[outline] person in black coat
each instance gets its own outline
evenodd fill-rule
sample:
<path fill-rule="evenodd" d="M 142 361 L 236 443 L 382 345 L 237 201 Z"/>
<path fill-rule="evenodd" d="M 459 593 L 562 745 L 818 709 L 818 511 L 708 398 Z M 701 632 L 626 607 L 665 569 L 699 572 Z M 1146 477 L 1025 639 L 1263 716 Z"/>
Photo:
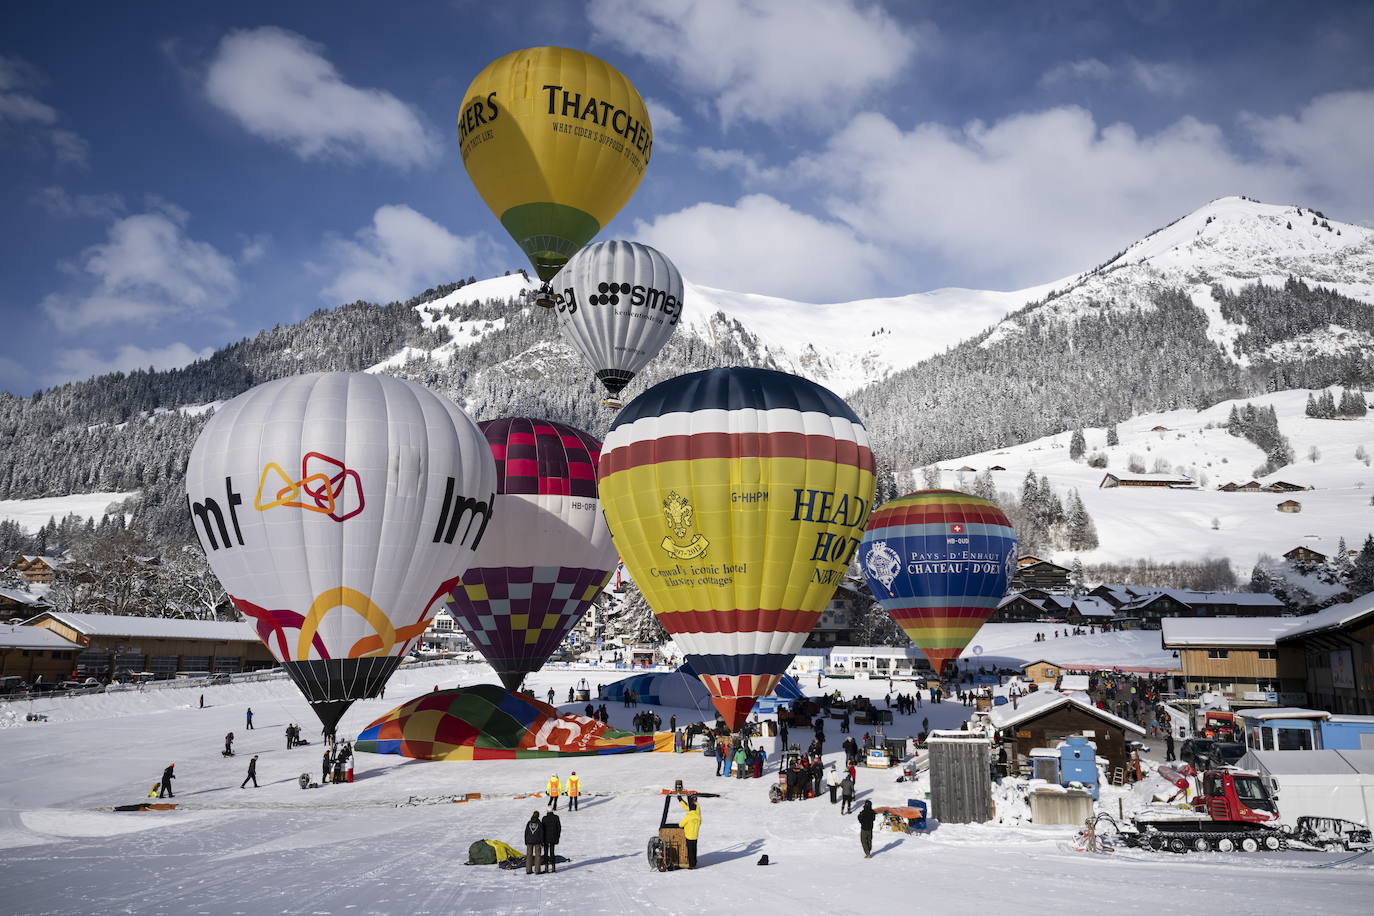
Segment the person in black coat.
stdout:
<path fill-rule="evenodd" d="M 526 874 L 534 873 L 543 874 L 542 855 L 544 843 L 544 831 L 539 811 L 535 810 L 526 825 L 524 834 L 526 849 Z"/>
<path fill-rule="evenodd" d="M 872 807 L 871 800 L 866 800 L 860 812 L 856 815 L 860 828 L 860 842 L 866 858 L 871 858 L 873 831 L 876 814 Z"/>
<path fill-rule="evenodd" d="M 543 861 L 549 870 L 556 873 L 556 861 L 555 848 L 561 838 L 561 820 L 554 811 L 548 811 L 543 816 L 541 823 L 544 835 L 543 842 Z"/>
<path fill-rule="evenodd" d="M 330 772 L 333 766 L 333 761 L 332 756 L 328 748 L 323 751 L 322 766 L 321 785 L 328 782 Z"/>
<path fill-rule="evenodd" d="M 171 763 L 164 770 L 162 775 L 157 798 L 168 797 L 174 797 L 171 786 L 171 780 L 175 779 L 174 768 L 175 764 Z"/>
<path fill-rule="evenodd" d="M 248 767 L 247 775 L 239 788 L 244 788 L 250 780 L 253 782 L 254 787 L 259 787 L 256 777 L 256 762 L 259 755 L 253 755 L 250 759 Z"/>

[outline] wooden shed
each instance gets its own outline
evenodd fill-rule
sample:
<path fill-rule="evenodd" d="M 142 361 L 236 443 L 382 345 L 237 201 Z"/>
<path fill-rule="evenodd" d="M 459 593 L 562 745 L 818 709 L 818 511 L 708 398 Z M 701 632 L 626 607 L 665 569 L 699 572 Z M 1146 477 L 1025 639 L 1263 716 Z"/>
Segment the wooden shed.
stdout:
<path fill-rule="evenodd" d="M 1042 690 L 1018 700 L 1016 704 L 995 707 L 988 713 L 989 719 L 1008 749 L 1008 760 L 1018 762 L 1035 748 L 1053 748 L 1070 735 L 1081 735 L 1093 741 L 1097 747 L 1097 754 L 1107 760 L 1109 769 L 1128 766 L 1127 742 L 1144 736 L 1147 732 L 1140 726 L 1102 710 L 1077 697 L 1053 691 Z"/>
<path fill-rule="evenodd" d="M 1044 660 L 1039 660 L 1022 666 L 1022 677 L 1027 681 L 1041 685 L 1054 686 L 1063 672 L 1063 667 L 1059 664 Z"/>
<path fill-rule="evenodd" d="M 68 678 L 72 673 L 82 646 L 51 631 L 22 626 L 0 625 L 0 677 L 19 677 L 30 683 L 40 676 L 45 683 L 56 683 Z"/>
<path fill-rule="evenodd" d="M 26 627 L 47 629 L 84 647 L 76 665 L 81 676 L 111 678 L 127 672 L 151 671 L 159 678 L 170 678 L 180 671 L 201 671 L 229 674 L 277 666 L 277 662 L 250 623 L 74 613 L 47 611 L 25 622 Z"/>
<path fill-rule="evenodd" d="M 1292 499 L 1288 499 L 1277 504 L 1276 508 L 1279 512 L 1290 513 L 1297 513 L 1301 512 L 1302 507 L 1300 502 Z"/>

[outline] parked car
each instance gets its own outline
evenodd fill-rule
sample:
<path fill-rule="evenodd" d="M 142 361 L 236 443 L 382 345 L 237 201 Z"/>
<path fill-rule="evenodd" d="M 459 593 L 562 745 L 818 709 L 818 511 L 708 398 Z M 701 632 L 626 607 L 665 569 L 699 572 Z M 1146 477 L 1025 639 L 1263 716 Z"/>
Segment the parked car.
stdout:
<path fill-rule="evenodd" d="M 1179 751 L 1179 759 L 1199 770 L 1207 768 L 1207 757 L 1216 741 L 1212 739 L 1200 738 L 1189 738 L 1184 741 Z"/>
<path fill-rule="evenodd" d="M 1240 759 L 1247 753 L 1246 745 L 1235 742 L 1214 742 L 1212 746 L 1205 754 L 1205 765 L 1208 770 L 1237 765 Z"/>

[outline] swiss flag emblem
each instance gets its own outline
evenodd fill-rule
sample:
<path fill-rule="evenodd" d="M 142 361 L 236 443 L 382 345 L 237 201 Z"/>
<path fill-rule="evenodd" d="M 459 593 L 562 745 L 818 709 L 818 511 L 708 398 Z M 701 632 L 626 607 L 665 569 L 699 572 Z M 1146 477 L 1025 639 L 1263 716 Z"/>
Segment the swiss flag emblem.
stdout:
<path fill-rule="evenodd" d="M 964 526 L 961 524 L 953 524 L 949 527 L 952 534 L 962 534 L 964 531 Z"/>

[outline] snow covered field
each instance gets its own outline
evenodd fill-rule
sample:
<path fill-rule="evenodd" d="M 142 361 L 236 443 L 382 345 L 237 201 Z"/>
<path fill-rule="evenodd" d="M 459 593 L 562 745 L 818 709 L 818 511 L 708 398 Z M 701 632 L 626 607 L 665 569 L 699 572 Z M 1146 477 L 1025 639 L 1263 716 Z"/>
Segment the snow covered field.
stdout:
<path fill-rule="evenodd" d="M 714 777 L 714 762 L 698 755 L 639 754 L 613 757 L 469 763 L 432 763 L 361 754 L 355 784 L 301 791 L 295 778 L 318 769 L 320 744 L 286 751 L 283 731 L 288 722 L 307 723 L 306 736 L 317 740 L 313 717 L 290 681 L 282 680 L 205 689 L 206 709 L 196 708 L 200 689 L 168 689 L 35 701 L 33 709 L 51 716 L 46 723 L 24 723 L 29 704 L 0 705 L 0 894 L 0 913 L 331 914 L 408 913 L 694 913 L 725 907 L 747 913 L 910 913 L 933 907 L 954 915 L 1025 903 L 1109 906 L 1112 913 L 1158 913 L 1206 899 L 1208 909 L 1234 913 L 1363 913 L 1374 885 L 1374 856 L 1336 865 L 1344 856 L 1291 852 L 1251 856 L 1171 855 L 1131 850 L 1100 858 L 1065 851 L 1073 828 L 1020 825 L 943 825 L 924 835 L 875 834 L 875 859 L 862 859 L 855 822 L 823 799 L 770 805 L 765 796 L 777 759 L 763 780 L 729 781 Z M 584 781 L 583 810 L 564 814 L 559 874 L 540 876 L 462 864 L 471 841 L 493 837 L 520 846 L 522 824 L 543 801 L 509 797 L 538 790 L 550 773 L 576 769 Z M 676 780 L 722 797 L 705 799 L 699 870 L 659 874 L 648 869 L 643 852 L 663 809 L 658 791 Z M 340 735 L 354 735 L 375 717 L 418 692 L 491 678 L 484 664 L 402 669 L 388 686 L 388 699 L 358 703 L 343 720 Z M 97 810 L 141 799 L 169 761 L 177 763 L 177 811 L 128 814 Z M 879 804 L 901 804 L 924 784 L 894 784 L 895 772 L 860 770 L 858 794 Z M 617 678 L 611 671 L 560 669 L 532 676 L 536 693 L 552 688 L 560 699 L 584 675 L 594 684 Z M 889 735 L 915 732 L 923 716 L 935 727 L 956 727 L 968 710 L 946 702 L 898 719 Z M 252 753 L 258 753 L 260 789 L 238 789 Z M 979 637 L 991 647 L 1018 636 L 1009 628 Z M 235 759 L 219 755 L 225 731 L 237 734 Z M 445 796 L 480 791 L 483 799 L 454 805 Z M 634 712 L 612 705 L 612 723 L 623 727 Z M 242 731 L 247 706 L 254 708 L 257 729 Z M 828 757 L 839 759 L 837 734 L 830 733 Z M 858 688 L 853 681 L 834 681 L 842 692 Z M 754 864 L 766 852 L 773 863 L 765 869 Z"/>
<path fill-rule="evenodd" d="M 14 520 L 28 533 L 33 533 L 54 517 L 59 521 L 67 515 L 74 513 L 84 518 L 89 517 L 98 521 L 110 505 L 136 495 L 138 491 L 123 492 L 105 492 L 19 500 L 0 500 L 0 520 Z"/>
<path fill-rule="evenodd" d="M 1087 635 L 1053 637 L 1055 630 L 1063 633 L 1068 629 L 1065 624 L 1027 623 L 990 624 L 983 626 L 959 658 L 965 668 L 982 664 L 1017 667 L 1029 662 L 1047 660 L 1064 665 L 1079 665 L 1106 668 L 1119 667 L 1149 667 L 1172 668 L 1178 665 L 1174 651 L 1162 649 L 1159 631 L 1131 631 L 1103 632 Z M 1045 634 L 1045 642 L 1034 642 L 1036 632 Z"/>

